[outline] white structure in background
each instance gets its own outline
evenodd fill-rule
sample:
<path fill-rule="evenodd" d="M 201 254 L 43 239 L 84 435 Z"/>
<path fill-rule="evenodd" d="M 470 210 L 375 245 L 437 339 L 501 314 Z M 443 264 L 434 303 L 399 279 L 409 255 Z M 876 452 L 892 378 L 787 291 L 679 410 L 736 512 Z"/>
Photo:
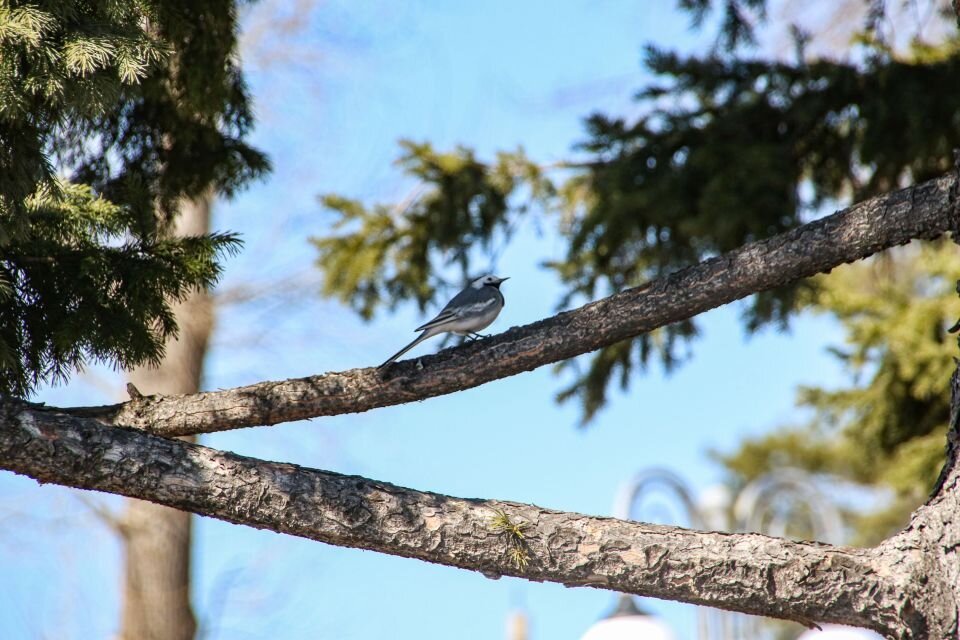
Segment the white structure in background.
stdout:
<path fill-rule="evenodd" d="M 642 508 L 645 500 L 658 493 L 667 498 L 672 512 L 681 511 L 687 525 L 694 529 L 764 533 L 783 537 L 798 513 L 806 517 L 813 539 L 838 545 L 843 539 L 842 519 L 837 508 L 818 488 L 807 473 L 791 469 L 776 471 L 758 478 L 747 485 L 734 497 L 726 487 L 718 486 L 705 491 L 698 503 L 683 479 L 671 471 L 655 468 L 643 471 L 621 487 L 614 505 L 613 516 L 620 519 L 676 524 L 678 518 L 651 518 Z M 667 625 L 639 609 L 631 595 L 621 595 L 613 612 L 589 628 L 580 640 L 675 640 L 675 635 Z M 697 607 L 699 640 L 757 640 L 765 635 L 759 625 L 761 618 Z M 881 636 L 867 630 L 826 624 L 823 631 L 806 631 L 796 640 L 882 640 Z"/>
<path fill-rule="evenodd" d="M 676 637 L 668 626 L 656 618 L 645 613 L 636 604 L 633 597 L 626 595 L 620 595 L 617 606 L 608 616 L 591 626 L 580 640 L 676 640 Z"/>

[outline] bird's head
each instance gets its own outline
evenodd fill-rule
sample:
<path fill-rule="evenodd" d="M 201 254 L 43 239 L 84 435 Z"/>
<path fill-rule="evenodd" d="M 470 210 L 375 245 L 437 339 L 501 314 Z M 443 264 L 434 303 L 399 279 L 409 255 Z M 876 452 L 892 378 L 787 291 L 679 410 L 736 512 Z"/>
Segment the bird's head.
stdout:
<path fill-rule="evenodd" d="M 491 286 L 499 288 L 500 284 L 510 278 L 508 277 L 501 278 L 491 274 L 487 274 L 473 281 L 470 285 L 474 288 L 479 289 L 485 286 Z"/>

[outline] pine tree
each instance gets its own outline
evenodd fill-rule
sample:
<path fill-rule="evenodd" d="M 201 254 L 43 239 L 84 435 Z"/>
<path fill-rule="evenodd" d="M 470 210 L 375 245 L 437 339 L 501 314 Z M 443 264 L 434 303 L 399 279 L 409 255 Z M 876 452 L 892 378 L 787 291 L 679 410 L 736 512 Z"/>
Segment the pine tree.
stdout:
<path fill-rule="evenodd" d="M 26 395 L 43 381 L 59 382 L 89 361 L 106 361 L 122 367 L 159 361 L 165 340 L 177 332 L 170 305 L 197 288 L 209 287 L 219 275 L 219 257 L 238 248 L 240 240 L 229 232 L 174 240 L 165 235 L 180 198 L 196 196 L 211 185 L 227 196 L 269 168 L 265 157 L 242 141 L 253 124 L 247 95 L 235 58 L 236 8 L 232 1 L 59 2 L 6 2 L 0 5 L 0 300 L 0 392 Z"/>

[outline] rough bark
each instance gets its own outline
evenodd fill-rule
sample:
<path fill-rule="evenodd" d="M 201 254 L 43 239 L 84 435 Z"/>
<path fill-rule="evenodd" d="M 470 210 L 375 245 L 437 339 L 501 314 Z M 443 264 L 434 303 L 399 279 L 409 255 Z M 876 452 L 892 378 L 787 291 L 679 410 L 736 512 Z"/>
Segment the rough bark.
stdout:
<path fill-rule="evenodd" d="M 368 410 L 448 394 L 576 356 L 652 330 L 756 293 L 820 273 L 915 239 L 930 239 L 959 228 L 954 192 L 959 182 L 954 174 L 868 200 L 833 215 L 698 264 L 646 284 L 532 324 L 513 328 L 498 336 L 396 364 L 381 374 L 369 368 L 184 396 L 149 397 L 117 405 L 72 410 L 74 414 L 95 417 L 107 424 L 131 426 L 168 436 L 194 434 Z"/>
<path fill-rule="evenodd" d="M 575 586 L 590 586 L 811 623 L 834 622 L 866 626 L 902 639 L 923 637 L 906 632 L 905 614 L 918 609 L 902 591 L 887 554 L 875 549 L 855 549 L 783 540 L 756 534 L 707 533 L 548 510 L 532 505 L 492 500 L 468 500 L 403 488 L 372 480 L 249 458 L 126 428 L 104 426 L 90 419 L 35 408 L 9 399 L 0 406 L 5 417 L 0 432 L 0 459 L 3 467 L 48 482 L 139 497 L 195 513 L 337 545 L 367 549 L 477 571 L 492 578 L 508 575 Z M 900 566 L 911 567 L 910 556 L 899 555 Z"/>
<path fill-rule="evenodd" d="M 198 625 L 190 602 L 192 517 L 188 512 L 140 500 L 129 500 L 121 525 L 124 542 L 125 570 L 120 638 L 124 640 L 193 640 Z M 208 291 L 199 291 L 175 306 L 174 311 L 179 330 L 177 339 L 168 341 L 164 359 L 158 367 L 137 369 L 131 373 L 131 380 L 140 392 L 165 395 L 195 393 L 200 389 L 203 363 L 213 325 L 213 305 Z M 181 203 L 174 231 L 179 237 L 209 233 L 212 193 L 195 200 Z"/>
<path fill-rule="evenodd" d="M 897 591 L 903 594 L 903 614 L 912 638 L 960 638 L 960 459 L 960 359 L 957 368 L 951 379 L 951 423 L 948 431 L 946 462 L 931 498 L 912 515 L 908 527 L 880 545 L 879 550 L 888 559 L 889 575 L 897 584 Z"/>

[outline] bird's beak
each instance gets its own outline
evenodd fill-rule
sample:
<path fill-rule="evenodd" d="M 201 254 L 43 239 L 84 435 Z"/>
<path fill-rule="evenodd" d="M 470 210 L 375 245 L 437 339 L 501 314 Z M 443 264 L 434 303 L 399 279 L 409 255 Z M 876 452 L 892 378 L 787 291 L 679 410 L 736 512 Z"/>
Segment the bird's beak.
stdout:
<path fill-rule="evenodd" d="M 507 277 L 503 277 L 505 278 L 499 278 L 499 282 L 501 283 L 511 278 Z"/>

